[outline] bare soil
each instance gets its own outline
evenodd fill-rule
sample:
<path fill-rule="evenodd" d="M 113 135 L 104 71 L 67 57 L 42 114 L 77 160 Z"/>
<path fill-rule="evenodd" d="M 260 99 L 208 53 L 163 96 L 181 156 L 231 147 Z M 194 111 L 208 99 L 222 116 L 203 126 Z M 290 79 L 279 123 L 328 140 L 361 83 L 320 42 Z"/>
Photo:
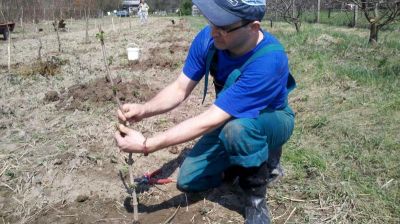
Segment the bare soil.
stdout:
<path fill-rule="evenodd" d="M 100 106 L 103 104 L 112 102 L 112 103 L 116 104 L 113 92 L 113 87 L 110 81 L 108 81 L 106 77 L 104 77 L 92 81 L 86 84 L 77 84 L 70 87 L 59 96 L 61 100 L 56 106 L 58 108 L 62 108 L 68 110 L 75 110 L 75 109 L 88 111 L 92 107 Z M 146 101 L 152 98 L 157 93 L 146 84 L 141 84 L 139 80 L 133 80 L 124 82 L 120 79 L 115 79 L 114 82 L 116 86 L 117 96 L 122 103 L 136 103 Z M 54 101 L 58 96 L 54 96 L 54 91 L 50 91 L 47 95 L 50 101 Z"/>

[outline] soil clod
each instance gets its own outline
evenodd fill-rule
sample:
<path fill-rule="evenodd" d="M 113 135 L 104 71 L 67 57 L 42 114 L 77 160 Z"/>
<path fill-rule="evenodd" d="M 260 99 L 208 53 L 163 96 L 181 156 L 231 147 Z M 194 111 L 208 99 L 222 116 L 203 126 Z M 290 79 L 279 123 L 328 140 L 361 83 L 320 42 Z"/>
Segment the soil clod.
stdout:
<path fill-rule="evenodd" d="M 60 98 L 58 93 L 56 92 L 58 91 L 50 91 L 46 93 L 45 96 L 44 101 L 49 102 L 54 102 L 59 100 Z"/>
<path fill-rule="evenodd" d="M 88 200 L 89 198 L 89 196 L 85 195 L 79 195 L 76 200 L 78 202 L 84 202 Z"/>

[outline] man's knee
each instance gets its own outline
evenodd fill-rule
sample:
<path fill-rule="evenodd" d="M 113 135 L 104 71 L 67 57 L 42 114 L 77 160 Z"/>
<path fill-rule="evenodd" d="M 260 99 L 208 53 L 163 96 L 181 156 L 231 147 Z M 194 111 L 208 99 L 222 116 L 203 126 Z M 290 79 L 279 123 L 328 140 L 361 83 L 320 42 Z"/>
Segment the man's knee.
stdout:
<path fill-rule="evenodd" d="M 246 127 L 241 120 L 242 119 L 234 119 L 236 120 L 229 121 L 223 128 L 220 134 L 220 138 L 223 142 L 226 147 L 227 145 L 229 150 L 230 146 L 232 146 L 237 144 L 238 143 L 243 142 L 244 135 L 246 135 Z"/>
<path fill-rule="evenodd" d="M 190 176 L 185 175 L 181 175 L 181 173 L 179 173 L 177 180 L 177 189 L 183 192 L 191 192 L 191 185 L 190 183 L 192 182 L 191 178 L 188 177 Z"/>

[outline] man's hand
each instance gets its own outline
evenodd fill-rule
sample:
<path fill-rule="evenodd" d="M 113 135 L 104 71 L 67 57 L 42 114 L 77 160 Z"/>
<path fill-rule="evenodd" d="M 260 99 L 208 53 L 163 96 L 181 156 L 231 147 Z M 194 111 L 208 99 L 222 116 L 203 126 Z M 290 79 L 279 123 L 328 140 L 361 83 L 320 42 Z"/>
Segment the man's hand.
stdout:
<path fill-rule="evenodd" d="M 145 110 L 144 105 L 140 104 L 124 104 L 122 107 L 122 112 L 121 109 L 118 109 L 118 118 L 122 123 L 127 121 L 130 122 L 136 122 L 140 121 L 144 118 Z"/>
<path fill-rule="evenodd" d="M 145 144 L 144 146 L 145 137 L 139 132 L 129 128 L 121 124 L 118 125 L 118 130 L 120 130 L 115 133 L 115 138 L 117 146 L 123 151 L 129 153 L 144 153 L 145 151 Z"/>

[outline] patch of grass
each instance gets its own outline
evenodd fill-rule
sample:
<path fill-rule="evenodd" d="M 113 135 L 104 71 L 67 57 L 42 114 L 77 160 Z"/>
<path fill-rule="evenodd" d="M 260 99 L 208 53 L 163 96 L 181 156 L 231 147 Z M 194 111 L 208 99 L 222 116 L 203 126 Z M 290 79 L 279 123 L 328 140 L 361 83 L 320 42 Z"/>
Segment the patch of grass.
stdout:
<path fill-rule="evenodd" d="M 197 31 L 199 31 L 207 24 L 207 20 L 202 16 L 197 16 L 199 17 L 195 16 L 195 17 L 190 16 L 185 18 L 189 19 L 188 20 L 191 26 L 191 28 Z"/>
<path fill-rule="evenodd" d="M 296 125 L 294 133 L 283 154 L 283 162 L 293 168 L 283 189 L 295 189 L 306 194 L 311 199 L 319 197 L 328 204 L 342 204 L 347 213 L 336 212 L 334 223 L 343 222 L 357 223 L 376 222 L 384 220 L 389 223 L 399 221 L 400 208 L 397 202 L 400 200 L 399 176 L 400 162 L 399 141 L 400 119 L 398 119 L 400 106 L 399 69 L 400 54 L 398 42 L 394 41 L 392 32 L 381 32 L 381 41 L 376 47 L 368 44 L 369 30 L 358 29 L 334 28 L 325 25 L 303 24 L 302 33 L 296 34 L 293 27 L 284 23 L 276 23 L 270 30 L 284 45 L 288 52 L 292 72 L 300 86 L 291 94 L 291 98 L 308 98 L 304 101 L 294 100 L 293 107 L 302 109 L 296 116 Z M 297 222 L 317 222 L 321 217 L 297 216 Z M 287 190 L 284 194 L 292 194 L 292 190 Z M 392 179 L 388 187 L 384 185 Z M 362 218 L 356 214 L 363 214 Z"/>
<path fill-rule="evenodd" d="M 300 148 L 298 149 L 293 149 L 285 151 L 283 155 L 283 159 L 293 165 L 297 169 L 303 170 L 312 169 L 314 168 L 319 171 L 323 171 L 326 169 L 326 165 L 324 161 L 323 157 L 313 150 L 313 149 Z"/>

